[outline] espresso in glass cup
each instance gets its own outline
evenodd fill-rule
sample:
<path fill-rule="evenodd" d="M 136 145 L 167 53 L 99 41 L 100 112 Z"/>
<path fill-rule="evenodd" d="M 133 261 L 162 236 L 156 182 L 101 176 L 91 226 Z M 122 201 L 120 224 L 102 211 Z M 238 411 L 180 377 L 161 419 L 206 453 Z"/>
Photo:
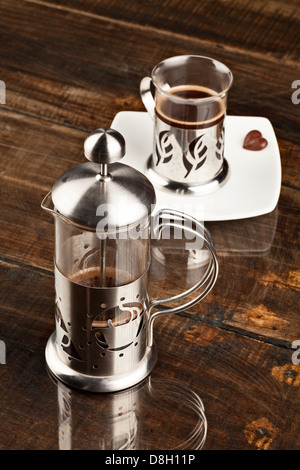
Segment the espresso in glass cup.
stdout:
<path fill-rule="evenodd" d="M 153 152 L 147 166 L 154 182 L 159 185 L 169 189 L 183 192 L 208 193 L 217 189 L 221 184 L 225 182 L 229 174 L 228 163 L 224 157 L 225 120 L 227 104 L 227 96 L 232 83 L 232 74 L 228 67 L 218 61 L 207 57 L 190 55 L 167 58 L 154 68 L 150 77 L 143 78 L 140 85 L 141 97 L 146 108 L 154 122 Z M 154 85 L 154 98 L 151 89 Z"/>

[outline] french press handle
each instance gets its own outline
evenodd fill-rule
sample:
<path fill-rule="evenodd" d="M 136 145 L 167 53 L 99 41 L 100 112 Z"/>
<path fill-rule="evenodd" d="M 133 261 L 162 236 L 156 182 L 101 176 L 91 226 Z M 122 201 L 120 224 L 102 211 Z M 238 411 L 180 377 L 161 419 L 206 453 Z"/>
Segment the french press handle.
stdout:
<path fill-rule="evenodd" d="M 171 297 L 163 298 L 150 301 L 148 309 L 150 314 L 153 308 L 158 306 L 162 307 L 157 311 L 149 316 L 148 345 L 152 347 L 153 341 L 153 323 L 156 318 L 163 315 L 175 314 L 190 308 L 202 300 L 212 289 L 217 279 L 219 268 L 216 252 L 212 238 L 208 230 L 198 221 L 194 218 L 186 214 L 179 211 L 163 209 L 157 214 L 154 228 L 155 238 L 160 240 L 163 229 L 167 227 L 171 227 L 181 230 L 184 225 L 184 231 L 194 235 L 209 252 L 210 257 L 206 271 L 196 284 L 187 290 Z M 184 299 L 198 290 L 198 294 L 193 299 L 182 304 L 176 307 L 170 308 L 163 306 L 165 304 Z M 164 220 L 167 216 L 168 220 Z"/>

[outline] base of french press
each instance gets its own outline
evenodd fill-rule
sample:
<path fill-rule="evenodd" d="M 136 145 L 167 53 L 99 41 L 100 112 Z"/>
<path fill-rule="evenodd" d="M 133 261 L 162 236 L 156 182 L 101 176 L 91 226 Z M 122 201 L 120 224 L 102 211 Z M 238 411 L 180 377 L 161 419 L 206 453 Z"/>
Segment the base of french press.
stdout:
<path fill-rule="evenodd" d="M 111 376 L 93 376 L 77 372 L 64 363 L 58 355 L 56 347 L 56 333 L 53 332 L 48 341 L 45 350 L 46 363 L 49 370 L 56 378 L 70 387 L 86 391 L 102 393 L 115 392 L 123 390 L 133 386 L 142 381 L 154 368 L 157 358 L 157 349 L 154 343 L 152 347 L 147 347 L 144 357 L 139 363 L 137 367 L 128 373 Z"/>

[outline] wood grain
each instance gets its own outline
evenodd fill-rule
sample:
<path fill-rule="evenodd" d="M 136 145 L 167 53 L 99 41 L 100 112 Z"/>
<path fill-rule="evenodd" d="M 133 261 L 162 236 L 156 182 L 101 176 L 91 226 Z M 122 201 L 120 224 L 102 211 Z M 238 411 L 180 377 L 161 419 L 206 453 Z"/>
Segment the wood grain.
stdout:
<path fill-rule="evenodd" d="M 298 109 L 291 101 L 291 84 L 298 76 L 298 63 L 286 61 L 283 68 L 281 62 L 265 54 L 259 58 L 250 54 L 247 49 L 235 52 L 219 47 L 219 43 L 201 41 L 197 36 L 191 36 L 185 41 L 175 35 L 166 36 L 158 31 L 153 37 L 143 28 L 136 29 L 131 23 L 121 24 L 96 17 L 89 18 L 76 12 L 30 3 L 17 7 L 7 0 L 2 5 L 3 13 L 0 19 L 1 34 L 0 75 L 7 85 L 7 107 L 26 113 L 38 115 L 43 118 L 87 130 L 110 124 L 117 111 L 124 110 L 144 110 L 138 92 L 140 79 L 150 73 L 154 65 L 168 56 L 180 54 L 196 54 L 209 55 L 224 62 L 232 69 L 235 79 L 229 100 L 228 110 L 229 114 L 263 115 L 271 120 L 280 139 L 288 139 L 296 132 L 299 121 Z M 76 30 L 76 42 L 73 41 L 73 30 Z M 279 109 L 287 109 L 283 117 Z M 17 51 L 12 56 L 11 50 Z M 87 23 L 89 31 L 86 35 Z M 16 28 L 19 34 L 14 34 Z"/>
<path fill-rule="evenodd" d="M 129 2 L 82 0 L 32 0 L 22 2 L 3 0 L 0 6 L 0 79 L 6 83 L 6 103 L 0 106 L 0 189 L 1 203 L 0 226 L 0 339 L 6 346 L 6 364 L 0 364 L 0 449 L 108 448 L 119 429 L 113 416 L 120 397 L 114 394 L 98 395 L 76 392 L 53 382 L 46 371 L 44 355 L 45 344 L 54 327 L 54 278 L 53 274 L 54 222 L 39 206 L 59 175 L 73 166 L 84 161 L 83 142 L 89 131 L 97 127 L 109 127 L 116 113 L 128 110 L 144 111 L 139 94 L 139 82 L 161 60 L 172 55 L 187 54 L 209 55 L 227 64 L 234 73 L 234 84 L 229 95 L 228 114 L 266 116 L 274 126 L 281 154 L 282 186 L 278 205 L 272 213 L 256 218 L 207 224 L 215 242 L 220 265 L 220 274 L 213 290 L 201 304 L 181 314 L 159 318 L 154 325 L 154 336 L 158 347 L 159 359 L 151 377 L 164 390 L 175 384 L 182 384 L 197 394 L 204 403 L 209 432 L 203 449 L 299 450 L 300 366 L 292 362 L 293 342 L 300 339 L 299 301 L 300 297 L 299 212 L 300 203 L 299 106 L 291 102 L 291 83 L 299 77 L 300 14 L 297 0 L 284 3 L 280 0 L 248 2 L 241 0 L 169 1 Z M 163 404 L 156 394 L 149 396 L 148 385 L 140 384 L 136 390 L 124 394 L 128 406 L 136 399 L 131 418 L 138 423 L 136 448 L 162 448 L 166 444 L 171 448 L 178 443 L 181 429 L 190 433 L 193 420 L 180 406 Z M 154 256 L 152 244 L 150 298 L 160 298 L 176 293 L 196 282 L 197 270 L 186 269 L 186 253 L 178 252 L 178 246 L 166 245 L 163 252 L 169 264 Z"/>
<path fill-rule="evenodd" d="M 137 0 L 123 3 L 121 8 L 118 1 L 72 0 L 29 0 L 32 2 L 46 5 L 52 8 L 81 14 L 95 20 L 99 18 L 144 28 L 151 36 L 162 32 L 165 36 L 169 35 L 181 37 L 186 41 L 191 37 L 196 38 L 206 43 L 217 42 L 220 48 L 248 51 L 261 57 L 267 55 L 297 62 L 299 55 L 299 36 L 300 26 L 299 3 L 295 0 L 284 4 L 280 1 L 266 1 L 260 0 L 253 2 L 231 0 L 227 1 L 220 1 L 208 0 L 197 2 L 190 0 L 183 2 L 178 0 L 170 2 L 157 0 L 142 3 Z"/>

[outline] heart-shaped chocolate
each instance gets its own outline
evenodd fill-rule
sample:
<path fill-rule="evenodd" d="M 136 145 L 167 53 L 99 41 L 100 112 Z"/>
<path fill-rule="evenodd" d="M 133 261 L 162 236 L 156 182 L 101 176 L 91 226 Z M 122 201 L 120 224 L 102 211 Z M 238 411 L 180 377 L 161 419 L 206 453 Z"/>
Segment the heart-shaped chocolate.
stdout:
<path fill-rule="evenodd" d="M 257 130 L 251 130 L 246 136 L 243 143 L 243 148 L 248 150 L 257 151 L 264 149 L 268 144 L 267 140 L 263 137 L 262 136 L 261 132 Z"/>

